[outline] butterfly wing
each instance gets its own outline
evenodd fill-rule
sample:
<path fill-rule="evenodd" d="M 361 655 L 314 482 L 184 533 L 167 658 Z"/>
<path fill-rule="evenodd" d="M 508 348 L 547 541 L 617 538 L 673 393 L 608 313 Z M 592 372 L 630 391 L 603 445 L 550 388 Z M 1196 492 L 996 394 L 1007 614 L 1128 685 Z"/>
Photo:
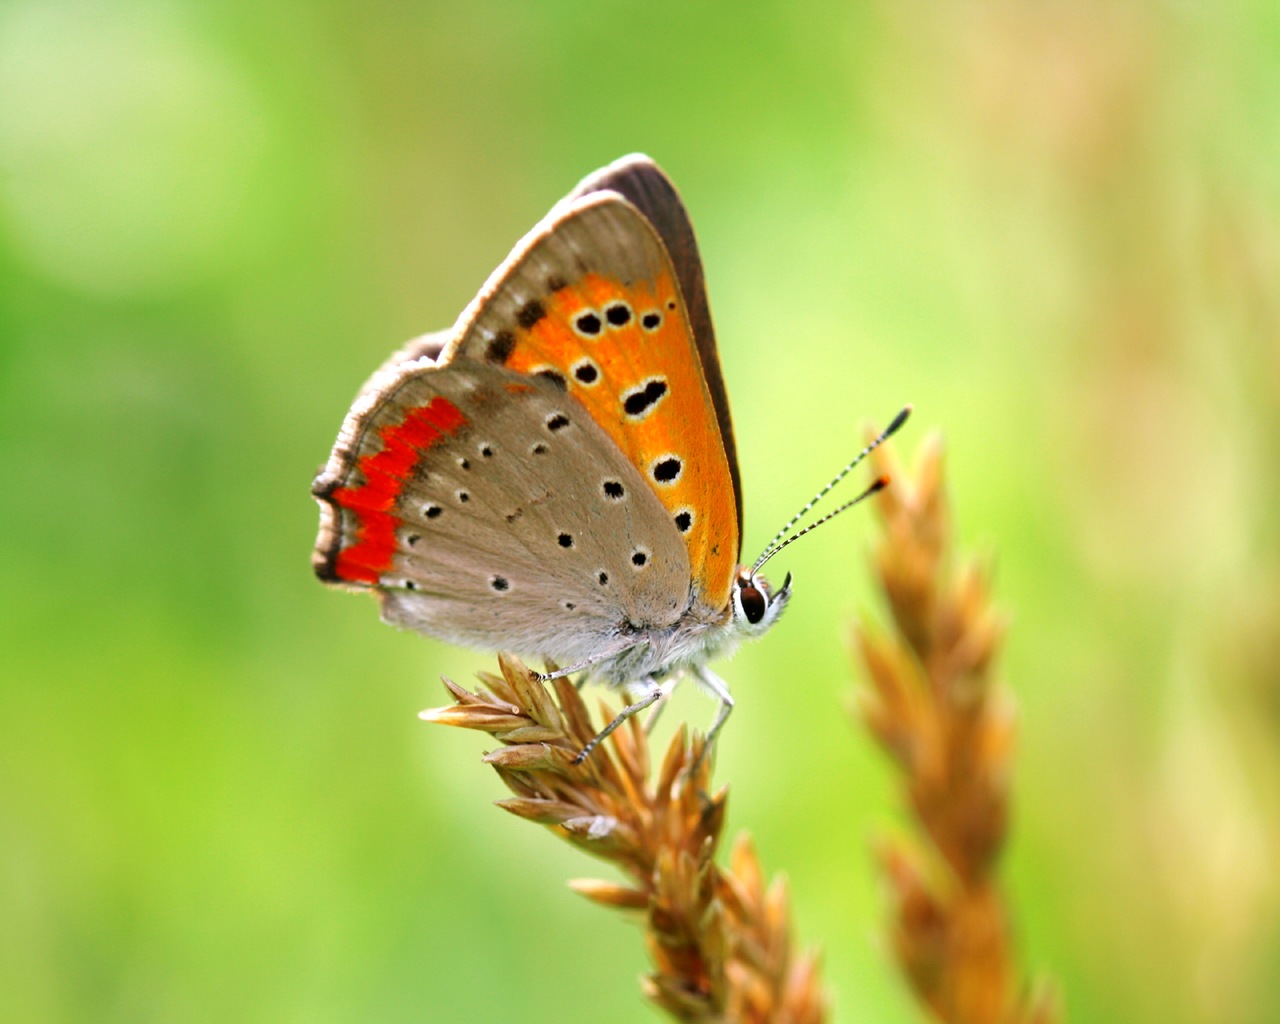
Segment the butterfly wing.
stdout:
<path fill-rule="evenodd" d="M 731 439 L 727 447 L 676 269 L 653 225 L 627 199 L 612 191 L 596 191 L 564 201 L 515 249 L 460 319 L 457 335 L 443 356 L 447 360 L 472 360 L 544 378 L 581 403 L 643 476 L 686 543 L 695 601 L 707 608 L 726 611 L 740 544 Z"/>
<path fill-rule="evenodd" d="M 387 621 L 467 646 L 522 651 L 572 663 L 625 647 L 634 627 L 660 629 L 673 624 L 688 605 L 690 569 L 686 550 L 657 497 L 611 439 L 577 402 L 550 381 L 463 358 L 438 366 L 427 359 L 398 363 L 368 387 L 348 417 L 329 463 L 313 487 L 323 512 L 314 565 L 325 581 L 375 589 Z"/>
<path fill-rule="evenodd" d="M 390 356 L 381 365 L 362 386 L 353 405 L 357 406 L 391 386 L 397 381 L 408 364 L 424 365 L 440 362 L 440 357 L 453 336 L 453 330 L 449 329 L 422 335 L 409 340 Z"/>
<path fill-rule="evenodd" d="M 633 154 L 622 158 L 584 179 L 570 196 L 570 200 L 593 192 L 612 191 L 621 195 L 640 211 L 659 235 L 674 267 L 717 420 L 733 484 L 739 537 L 742 533 L 742 491 L 727 393 L 723 379 L 706 290 L 703 267 L 691 221 L 674 185 L 664 172 L 648 157 L 642 154 Z"/>

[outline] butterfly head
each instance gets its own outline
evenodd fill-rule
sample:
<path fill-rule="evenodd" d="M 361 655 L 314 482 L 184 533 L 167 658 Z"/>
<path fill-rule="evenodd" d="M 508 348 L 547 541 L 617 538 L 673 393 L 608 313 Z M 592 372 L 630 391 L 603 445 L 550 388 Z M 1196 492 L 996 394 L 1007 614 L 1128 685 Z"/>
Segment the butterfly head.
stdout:
<path fill-rule="evenodd" d="M 791 573 L 787 574 L 781 588 L 774 590 L 765 577 L 746 566 L 740 566 L 735 579 L 732 594 L 732 622 L 736 632 L 747 638 L 759 636 L 768 630 L 780 616 L 791 596 Z"/>

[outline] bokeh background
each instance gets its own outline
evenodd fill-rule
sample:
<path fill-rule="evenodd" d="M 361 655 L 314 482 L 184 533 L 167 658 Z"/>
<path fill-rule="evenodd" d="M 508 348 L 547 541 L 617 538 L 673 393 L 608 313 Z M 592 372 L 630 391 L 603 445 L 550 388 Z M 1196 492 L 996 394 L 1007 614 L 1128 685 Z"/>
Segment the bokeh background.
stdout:
<path fill-rule="evenodd" d="M 443 702 L 440 673 L 464 680 L 492 661 L 381 626 L 372 601 L 323 590 L 307 567 L 317 516 L 307 488 L 359 383 L 404 338 L 449 324 L 520 235 L 585 173 L 633 149 L 652 153 L 679 183 L 699 231 L 742 455 L 749 554 L 905 400 L 918 411 L 897 447 L 906 454 L 932 426 L 945 432 L 961 542 L 997 564 L 997 594 L 1013 620 L 1002 672 L 1021 709 L 1015 826 L 1006 867 L 1024 963 L 1058 978 L 1071 1021 L 1258 1022 L 1280 1020 L 1280 33 L 1274 2 L 865 2 L 243 2 L 4 0 L 0 24 L 0 1018 L 16 1021 L 642 1021 L 640 932 L 563 887 L 597 865 L 490 804 L 504 792 L 479 761 L 484 738 L 419 723 L 418 709 Z M 732 783 L 731 828 L 753 832 L 767 868 L 790 876 L 800 941 L 821 943 L 839 1020 L 920 1021 L 884 942 L 885 893 L 867 848 L 876 835 L 905 825 L 889 770 L 846 711 L 857 685 L 846 644 L 852 619 L 877 612 L 866 569 L 872 515 L 849 515 L 777 560 L 797 575 L 797 597 L 780 628 L 724 667 L 740 702 L 719 754 L 718 777 Z M 712 703 L 685 693 L 673 717 L 708 723 Z"/>

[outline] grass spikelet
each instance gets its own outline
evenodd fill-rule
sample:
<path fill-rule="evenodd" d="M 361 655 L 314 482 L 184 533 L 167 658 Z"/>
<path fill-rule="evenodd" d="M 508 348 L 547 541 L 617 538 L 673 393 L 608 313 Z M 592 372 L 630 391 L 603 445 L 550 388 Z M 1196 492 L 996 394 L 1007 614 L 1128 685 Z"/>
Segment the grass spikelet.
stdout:
<path fill-rule="evenodd" d="M 621 883 L 591 879 L 573 880 L 570 887 L 597 904 L 643 915 L 646 943 L 653 969 L 641 984 L 646 997 L 677 1021 L 734 1024 L 819 1024 L 827 1018 L 816 957 L 792 954 L 787 889 L 778 881 L 768 888 L 750 841 L 739 836 L 724 868 L 715 862 L 725 821 L 727 789 L 711 792 L 710 759 L 702 756 L 703 740 L 681 729 L 672 740 L 653 774 L 648 737 L 636 717 L 615 731 L 579 766 L 572 759 L 597 730 L 577 689 L 564 678 L 546 684 L 516 659 L 502 656 L 498 674 L 483 673 L 475 693 L 445 679 L 444 683 L 455 704 L 422 712 L 424 720 L 487 732 L 504 745 L 484 757 L 514 794 L 498 805 L 518 817 L 543 825 L 572 844 L 617 866 L 626 880 Z M 604 706 L 600 719 L 610 721 L 614 711 Z"/>
<path fill-rule="evenodd" d="M 865 622 L 855 633 L 855 649 L 869 683 L 859 700 L 862 720 L 901 772 L 906 801 L 919 827 L 919 837 L 884 840 L 877 855 L 892 898 L 891 946 L 912 990 L 937 1020 L 953 1024 L 1055 1024 L 1062 1019 L 1056 998 L 1045 985 L 1028 992 L 1015 962 L 1009 915 L 996 873 L 1007 834 L 1014 719 L 1011 699 L 996 683 L 994 665 L 1007 623 L 990 601 L 988 571 L 975 563 L 955 565 L 940 441 L 934 436 L 925 442 L 913 479 L 896 464 L 886 446 L 873 455 L 876 471 L 894 482 L 874 499 L 883 531 L 873 555 L 875 575 L 893 624 L 887 632 Z"/>

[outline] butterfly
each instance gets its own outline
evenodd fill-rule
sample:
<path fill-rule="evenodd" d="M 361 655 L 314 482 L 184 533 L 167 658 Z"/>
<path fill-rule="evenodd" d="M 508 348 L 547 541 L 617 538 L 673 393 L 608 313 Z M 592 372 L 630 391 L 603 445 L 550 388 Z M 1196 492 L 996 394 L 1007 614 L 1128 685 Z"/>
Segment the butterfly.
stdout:
<path fill-rule="evenodd" d="M 774 626 L 791 598 L 791 576 L 775 589 L 759 571 L 768 554 L 749 567 L 741 564 L 742 490 L 730 414 L 693 226 L 671 181 L 649 157 L 632 154 L 586 178 L 518 243 L 450 330 L 415 339 L 390 358 L 362 388 L 312 489 L 322 513 L 312 567 L 323 582 L 375 593 L 386 622 L 464 646 L 534 655 L 564 667 L 543 678 L 578 673 L 639 696 L 579 756 L 626 718 L 665 696 L 680 678 L 690 676 L 721 701 L 707 738 L 709 747 L 734 705 L 727 686 L 706 664 Z"/>

